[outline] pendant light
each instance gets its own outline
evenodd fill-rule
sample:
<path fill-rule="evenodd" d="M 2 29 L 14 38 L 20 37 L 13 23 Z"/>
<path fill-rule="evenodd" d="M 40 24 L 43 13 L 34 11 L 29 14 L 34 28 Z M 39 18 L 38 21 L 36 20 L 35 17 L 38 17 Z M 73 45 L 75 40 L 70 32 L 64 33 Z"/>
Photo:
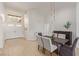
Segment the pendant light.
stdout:
<path fill-rule="evenodd" d="M 52 20 L 55 20 L 55 2 L 53 3 L 54 2 L 50 2 L 50 5 L 51 17 Z M 52 11 L 53 11 L 53 12 L 52 13 Z"/>
<path fill-rule="evenodd" d="M 50 25 L 51 29 L 51 32 L 54 30 L 55 26 L 54 27 L 55 23 L 54 24 L 55 20 L 55 2 L 51 2 L 50 4 L 51 16 L 51 22 L 50 20 L 51 27 Z"/>
<path fill-rule="evenodd" d="M 54 3 L 54 15 L 53 16 L 55 21 L 55 1 Z"/>

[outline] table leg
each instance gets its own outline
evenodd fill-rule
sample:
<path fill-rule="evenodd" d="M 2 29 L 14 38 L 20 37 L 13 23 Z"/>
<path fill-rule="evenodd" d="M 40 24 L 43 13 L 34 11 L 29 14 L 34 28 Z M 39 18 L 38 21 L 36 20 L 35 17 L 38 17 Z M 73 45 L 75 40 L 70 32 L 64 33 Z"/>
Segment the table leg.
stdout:
<path fill-rule="evenodd" d="M 59 44 L 57 45 L 58 49 L 58 57 L 60 53 L 60 46 L 62 45 Z"/>

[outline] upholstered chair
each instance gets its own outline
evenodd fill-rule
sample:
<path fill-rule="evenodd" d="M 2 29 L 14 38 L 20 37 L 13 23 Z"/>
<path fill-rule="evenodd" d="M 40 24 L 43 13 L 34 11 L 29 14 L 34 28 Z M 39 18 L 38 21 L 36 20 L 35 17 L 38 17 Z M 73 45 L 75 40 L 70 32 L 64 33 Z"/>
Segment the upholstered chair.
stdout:
<path fill-rule="evenodd" d="M 79 38 L 76 38 L 71 46 L 63 45 L 60 47 L 60 56 L 74 56 L 75 55 L 75 51 L 76 45 L 78 42 Z"/>
<path fill-rule="evenodd" d="M 38 49 L 38 51 L 41 47 L 43 52 L 44 44 L 43 46 L 42 36 L 41 36 L 37 34 L 36 37 L 37 39 Z"/>
<path fill-rule="evenodd" d="M 44 45 L 44 49 L 48 51 L 49 51 L 49 52 L 51 56 L 53 54 L 51 53 L 57 49 L 57 46 L 52 44 L 51 39 L 46 37 L 42 37 L 42 38 Z"/>

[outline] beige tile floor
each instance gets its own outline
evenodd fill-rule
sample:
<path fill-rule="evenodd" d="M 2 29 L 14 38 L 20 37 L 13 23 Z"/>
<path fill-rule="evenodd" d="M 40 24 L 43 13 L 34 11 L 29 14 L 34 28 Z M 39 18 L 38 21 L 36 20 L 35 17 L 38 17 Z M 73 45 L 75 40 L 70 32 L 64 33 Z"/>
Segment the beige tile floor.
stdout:
<path fill-rule="evenodd" d="M 35 41 L 27 40 L 22 38 L 18 38 L 16 39 L 9 39 L 5 41 L 5 45 L 3 49 L 0 49 L 0 55 L 3 56 L 44 56 L 48 54 L 44 54 L 40 51 L 38 51 L 37 46 L 37 42 Z M 54 56 L 57 54 L 53 53 Z"/>

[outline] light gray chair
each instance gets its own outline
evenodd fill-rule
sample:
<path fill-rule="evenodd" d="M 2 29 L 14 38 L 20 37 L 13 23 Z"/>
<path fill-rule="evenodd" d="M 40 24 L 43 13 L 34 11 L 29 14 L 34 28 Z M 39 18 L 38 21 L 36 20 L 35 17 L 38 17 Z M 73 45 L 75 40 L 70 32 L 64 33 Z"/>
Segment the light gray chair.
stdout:
<path fill-rule="evenodd" d="M 46 37 L 42 37 L 42 38 L 44 45 L 44 49 L 48 51 L 49 51 L 49 52 L 51 56 L 53 54 L 51 53 L 57 49 L 57 46 L 52 44 L 51 39 Z"/>
<path fill-rule="evenodd" d="M 38 44 L 38 51 L 40 47 L 41 48 L 43 49 L 44 44 L 43 46 L 42 36 L 38 35 L 37 33 L 36 36 Z"/>

